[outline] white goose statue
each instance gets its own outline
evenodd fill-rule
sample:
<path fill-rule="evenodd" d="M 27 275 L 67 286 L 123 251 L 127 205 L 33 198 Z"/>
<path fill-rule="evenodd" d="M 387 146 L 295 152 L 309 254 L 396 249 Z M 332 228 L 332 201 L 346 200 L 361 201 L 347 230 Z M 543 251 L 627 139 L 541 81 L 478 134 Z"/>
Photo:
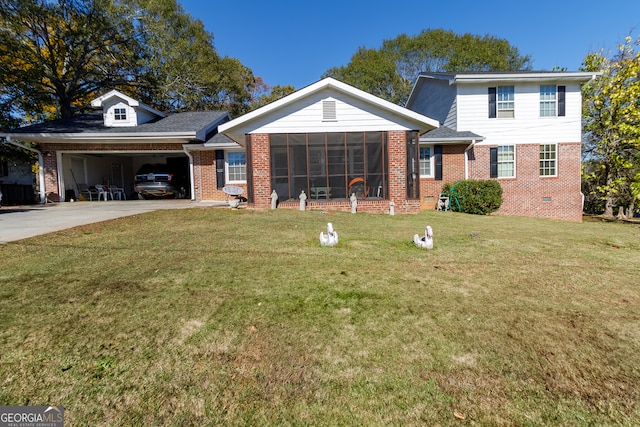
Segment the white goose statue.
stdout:
<path fill-rule="evenodd" d="M 433 247 L 433 235 L 432 228 L 427 225 L 425 229 L 425 233 L 424 237 L 421 237 L 417 234 L 415 234 L 413 240 L 416 246 L 421 248 L 432 249 Z"/>
<path fill-rule="evenodd" d="M 334 231 L 332 223 L 329 222 L 327 225 L 327 234 L 321 231 L 319 237 L 321 246 L 335 246 L 338 242 L 338 234 Z"/>

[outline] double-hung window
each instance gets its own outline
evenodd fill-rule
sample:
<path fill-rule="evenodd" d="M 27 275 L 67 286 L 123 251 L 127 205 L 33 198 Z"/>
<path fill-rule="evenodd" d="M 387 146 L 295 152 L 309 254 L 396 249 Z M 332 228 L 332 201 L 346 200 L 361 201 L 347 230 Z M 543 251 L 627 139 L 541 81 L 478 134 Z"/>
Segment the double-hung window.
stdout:
<path fill-rule="evenodd" d="M 542 85 L 540 88 L 540 117 L 548 117 L 565 116 L 565 98 L 566 86 Z"/>
<path fill-rule="evenodd" d="M 556 85 L 544 85 L 540 87 L 540 117 L 556 117 Z"/>
<path fill-rule="evenodd" d="M 419 155 L 420 161 L 420 176 L 424 178 L 425 177 L 432 177 L 434 168 L 433 167 L 433 147 L 429 146 L 421 146 Z"/>
<path fill-rule="evenodd" d="M 540 158 L 539 162 L 540 176 L 557 176 L 557 144 L 541 144 L 540 147 Z"/>
<path fill-rule="evenodd" d="M 490 178 L 510 178 L 515 177 L 515 146 L 511 145 L 506 146 L 500 146 L 490 149 Z"/>
<path fill-rule="evenodd" d="M 245 152 L 227 152 L 227 182 L 241 182 L 246 181 L 246 157 Z"/>
<path fill-rule="evenodd" d="M 515 118 L 515 91 L 514 86 L 499 86 L 497 87 L 489 87 L 488 95 L 489 97 L 489 118 Z"/>
<path fill-rule="evenodd" d="M 514 86 L 501 86 L 497 88 L 497 118 L 514 118 Z"/>

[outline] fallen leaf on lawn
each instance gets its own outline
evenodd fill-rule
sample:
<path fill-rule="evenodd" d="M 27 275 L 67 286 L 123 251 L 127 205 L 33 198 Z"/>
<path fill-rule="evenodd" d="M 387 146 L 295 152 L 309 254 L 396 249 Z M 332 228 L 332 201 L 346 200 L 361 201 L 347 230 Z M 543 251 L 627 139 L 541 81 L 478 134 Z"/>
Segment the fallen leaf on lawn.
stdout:
<path fill-rule="evenodd" d="M 454 411 L 453 415 L 457 418 L 462 420 L 466 419 L 466 416 L 460 412 Z"/>

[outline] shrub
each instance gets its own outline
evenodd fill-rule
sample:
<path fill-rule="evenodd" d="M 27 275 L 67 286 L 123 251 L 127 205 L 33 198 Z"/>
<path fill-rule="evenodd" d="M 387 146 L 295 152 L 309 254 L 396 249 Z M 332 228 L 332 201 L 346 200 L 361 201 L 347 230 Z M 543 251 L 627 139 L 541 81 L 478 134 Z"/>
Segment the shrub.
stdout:
<path fill-rule="evenodd" d="M 452 210 L 472 214 L 487 215 L 499 209 L 502 203 L 502 189 L 498 181 L 494 180 L 462 180 L 454 183 L 444 185 L 443 192 L 450 197 L 450 205 Z"/>

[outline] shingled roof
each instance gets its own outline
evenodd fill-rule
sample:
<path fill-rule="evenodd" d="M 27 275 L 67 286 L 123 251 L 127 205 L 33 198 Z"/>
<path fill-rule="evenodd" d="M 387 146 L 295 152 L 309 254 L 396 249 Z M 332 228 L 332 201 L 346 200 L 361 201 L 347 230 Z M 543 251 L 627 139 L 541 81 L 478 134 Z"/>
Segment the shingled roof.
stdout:
<path fill-rule="evenodd" d="M 224 122 L 230 117 L 227 111 L 203 111 L 201 112 L 187 112 L 171 114 L 164 118 L 135 126 L 119 127 L 108 127 L 104 125 L 102 112 L 82 114 L 71 118 L 53 120 L 8 131 L 6 134 L 94 134 L 116 135 L 121 134 L 176 133 L 197 133 L 207 128 Z"/>
<path fill-rule="evenodd" d="M 485 138 L 470 131 L 457 131 L 445 126 L 440 126 L 440 127 L 432 130 L 422 135 L 420 139 L 421 142 L 477 142 L 482 140 Z"/>

